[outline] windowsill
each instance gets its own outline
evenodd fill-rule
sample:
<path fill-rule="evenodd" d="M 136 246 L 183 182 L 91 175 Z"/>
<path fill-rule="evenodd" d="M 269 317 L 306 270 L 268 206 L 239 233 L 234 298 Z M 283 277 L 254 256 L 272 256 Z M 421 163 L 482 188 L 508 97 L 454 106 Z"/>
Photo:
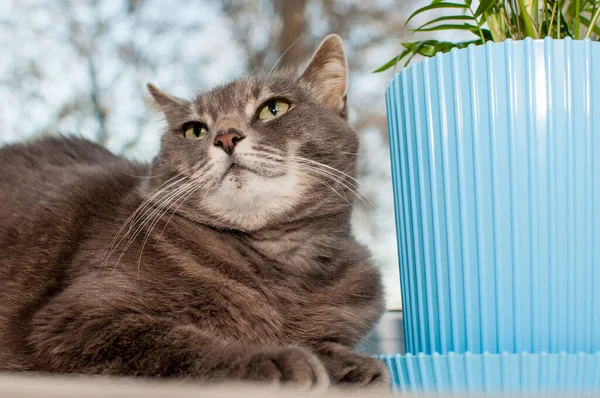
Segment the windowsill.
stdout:
<path fill-rule="evenodd" d="M 359 350 L 372 355 L 401 353 L 405 352 L 402 311 L 386 311 L 379 322 L 364 342 L 360 345 Z"/>

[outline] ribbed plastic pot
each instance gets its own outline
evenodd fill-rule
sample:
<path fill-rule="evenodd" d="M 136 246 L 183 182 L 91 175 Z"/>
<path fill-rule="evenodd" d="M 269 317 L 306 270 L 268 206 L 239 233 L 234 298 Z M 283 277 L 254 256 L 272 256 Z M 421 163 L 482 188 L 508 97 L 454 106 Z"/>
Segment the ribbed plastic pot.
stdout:
<path fill-rule="evenodd" d="M 598 396 L 600 392 L 600 354 L 529 354 L 525 353 L 513 354 L 456 354 L 450 353 L 443 355 L 398 355 L 380 356 L 387 365 L 391 374 L 393 391 L 402 395 L 461 395 L 489 395 L 493 396 L 514 395 L 591 396 Z"/>
<path fill-rule="evenodd" d="M 583 40 L 529 40 L 489 44 L 436 56 L 402 70 L 389 84 L 386 95 L 407 353 L 490 352 L 597 352 L 600 346 L 600 43 Z"/>

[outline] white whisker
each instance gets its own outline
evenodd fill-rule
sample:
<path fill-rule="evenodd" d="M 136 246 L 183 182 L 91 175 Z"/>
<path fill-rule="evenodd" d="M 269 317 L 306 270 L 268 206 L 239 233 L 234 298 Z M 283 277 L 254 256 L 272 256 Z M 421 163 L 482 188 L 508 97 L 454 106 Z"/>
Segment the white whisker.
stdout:
<path fill-rule="evenodd" d="M 306 164 L 302 164 L 304 169 L 305 170 L 310 171 L 316 174 L 329 179 L 347 189 L 363 203 L 366 207 L 372 208 L 373 206 L 367 197 L 359 191 L 357 187 L 350 183 L 344 180 L 332 173 L 324 169 Z"/>
<path fill-rule="evenodd" d="M 122 240 L 123 238 L 117 244 L 117 241 L 122 232 L 126 228 L 129 223 L 130 226 L 125 235 L 131 231 L 131 224 L 137 215 L 142 211 L 159 195 L 160 195 L 173 186 L 181 182 L 188 177 L 176 176 L 171 178 L 156 188 L 146 196 L 146 197 L 131 215 L 127 219 L 122 225 L 117 232 L 108 247 L 106 253 L 100 266 L 103 266 L 114 252 Z"/>
<path fill-rule="evenodd" d="M 125 247 L 117 264 L 120 260 L 122 256 L 128 249 L 135 239 L 146 226 L 149 225 L 147 232 L 142 243 L 138 260 L 138 276 L 141 264 L 142 254 L 153 229 L 164 215 L 169 211 L 171 207 L 178 203 L 180 199 L 188 194 L 190 195 L 202 186 L 204 182 L 194 180 L 211 167 L 208 163 L 194 172 L 190 178 L 192 180 L 178 187 L 164 197 L 156 204 L 156 208 L 148 216 L 143 224 L 139 226 L 135 233 Z"/>
<path fill-rule="evenodd" d="M 195 191 L 196 190 L 200 188 L 204 185 L 204 183 L 194 189 L 191 189 L 188 195 L 184 197 L 180 204 L 178 205 L 172 213 L 160 234 L 159 234 L 158 238 L 159 240 L 162 236 L 172 218 L 177 212 L 179 209 L 185 202 Z M 217 180 L 215 180 L 211 185 L 207 187 L 206 191 L 203 196 L 200 200 L 201 203 L 207 195 L 214 186 L 216 184 Z"/>
<path fill-rule="evenodd" d="M 182 188 L 181 186 L 172 191 L 172 188 L 184 181 L 196 178 L 210 168 L 210 164 L 207 164 L 194 172 L 190 177 L 184 176 L 176 176 L 168 180 L 152 191 L 134 212 L 123 224 L 113 239 L 101 266 L 107 263 L 109 258 L 116 250 L 127 236 L 135 229 L 132 236 L 130 235 L 126 246 L 123 250 L 116 263 L 115 269 L 123 255 L 128 249 L 135 238 L 147 223 L 149 218 L 155 216 L 162 207 L 166 201 L 173 197 L 172 195 Z M 127 232 L 116 242 L 124 228 L 129 225 Z M 156 203 L 155 199 L 161 195 L 163 196 Z"/>
<path fill-rule="evenodd" d="M 298 170 L 304 171 L 306 172 L 306 176 L 324 185 L 330 189 L 335 193 L 341 198 L 345 200 L 352 209 L 354 209 L 354 205 L 343 195 L 339 192 L 332 186 L 322 179 L 310 173 L 311 169 L 310 171 L 306 166 L 297 165 L 300 166 Z M 287 169 L 291 171 L 296 171 L 296 169 L 290 166 L 284 166 L 281 168 Z"/>
<path fill-rule="evenodd" d="M 312 160 L 296 156 L 291 158 L 310 167 L 316 172 L 325 177 L 328 177 L 341 184 L 351 191 L 366 206 L 370 208 L 374 208 L 373 204 L 365 194 L 358 188 L 359 181 L 355 178 L 335 168 L 325 164 Z M 356 183 L 345 181 L 341 177 L 350 179 Z M 334 172 L 339 174 L 337 176 Z"/>
<path fill-rule="evenodd" d="M 356 178 L 333 167 L 320 162 L 305 158 L 296 156 L 293 156 L 294 159 L 297 160 L 310 163 L 315 165 L 316 166 L 323 167 L 334 172 L 336 172 L 350 179 L 358 184 L 359 182 Z"/>
<path fill-rule="evenodd" d="M 137 228 L 133 232 L 129 237 L 128 241 L 117 260 L 113 268 L 113 272 L 114 271 L 122 258 L 136 238 L 143 229 L 154 217 L 163 207 L 165 203 L 172 199 L 184 186 L 192 184 L 188 182 L 177 188 L 173 191 L 166 193 L 158 202 L 154 202 L 148 210 L 137 220 L 132 228 Z M 122 241 L 126 235 L 119 242 L 117 248 Z"/>
<path fill-rule="evenodd" d="M 152 231 L 164 214 L 166 214 L 170 209 L 173 206 L 183 197 L 189 197 L 199 186 L 203 184 L 199 182 L 192 182 L 178 188 L 171 198 L 163 202 L 162 206 L 158 212 L 154 217 L 154 221 L 150 225 L 147 231 L 143 241 L 138 259 L 138 277 L 140 269 L 143 252 L 146 244 L 150 236 Z M 150 220 L 153 217 L 149 217 Z"/>
<path fill-rule="evenodd" d="M 285 50 L 277 60 L 269 72 L 267 76 L 271 76 L 270 75 L 276 67 L 281 60 L 290 49 L 307 33 L 305 32 L 304 32 Z"/>

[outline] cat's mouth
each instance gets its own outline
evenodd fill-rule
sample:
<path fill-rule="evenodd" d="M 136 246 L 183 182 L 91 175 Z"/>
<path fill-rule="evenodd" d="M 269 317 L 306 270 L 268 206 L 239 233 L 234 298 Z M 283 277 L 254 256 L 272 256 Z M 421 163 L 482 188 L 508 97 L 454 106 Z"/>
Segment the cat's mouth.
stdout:
<path fill-rule="evenodd" d="M 232 159 L 224 172 L 223 177 L 230 175 L 239 176 L 245 173 L 249 173 L 268 178 L 274 178 L 283 176 L 286 173 L 281 171 L 276 170 L 272 167 L 266 167 L 259 165 L 248 164 L 237 159 Z"/>
<path fill-rule="evenodd" d="M 245 171 L 247 171 L 253 173 L 257 173 L 253 170 L 249 169 L 249 168 L 238 163 L 232 163 L 228 168 L 225 174 L 229 173 L 234 174 L 239 174 Z"/>
<path fill-rule="evenodd" d="M 229 174 L 230 173 L 235 174 L 239 174 L 245 172 L 249 172 L 253 173 L 258 174 L 257 171 L 237 161 L 231 161 L 225 172 L 225 174 Z"/>

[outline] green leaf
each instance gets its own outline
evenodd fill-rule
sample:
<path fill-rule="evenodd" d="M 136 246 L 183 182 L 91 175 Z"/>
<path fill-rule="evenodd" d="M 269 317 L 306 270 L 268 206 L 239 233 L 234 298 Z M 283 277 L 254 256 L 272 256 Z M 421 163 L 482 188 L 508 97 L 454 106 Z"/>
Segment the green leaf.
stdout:
<path fill-rule="evenodd" d="M 417 28 L 412 30 L 413 31 L 418 31 L 423 28 L 432 24 L 445 21 L 455 21 L 464 20 L 475 21 L 475 20 L 472 16 L 466 15 L 458 15 L 454 16 L 443 16 L 427 22 Z"/>
<path fill-rule="evenodd" d="M 442 43 L 435 40 L 428 40 L 424 41 L 412 43 L 403 43 L 403 46 L 415 54 L 418 54 L 430 57 L 434 56 L 439 51 L 435 49 L 438 48 Z"/>
<path fill-rule="evenodd" d="M 591 25 L 591 21 L 588 19 L 582 16 L 580 16 L 581 23 L 588 29 L 588 32 L 596 34 L 598 36 L 600 36 L 600 27 L 596 25 Z M 586 37 L 590 37 L 588 36 L 586 35 Z"/>
<path fill-rule="evenodd" d="M 558 16 L 560 22 L 561 28 L 562 29 L 563 29 L 565 33 L 565 37 L 573 37 L 569 24 L 566 19 L 563 13 L 559 9 Z"/>
<path fill-rule="evenodd" d="M 539 1 L 537 0 L 532 0 L 530 7 L 532 15 L 531 14 L 534 25 L 537 25 L 539 22 Z"/>
<path fill-rule="evenodd" d="M 579 40 L 580 24 L 580 20 L 581 14 L 580 16 L 581 11 L 580 4 L 580 0 L 575 0 L 575 15 L 573 27 L 574 38 Z"/>
<path fill-rule="evenodd" d="M 411 50 L 407 49 L 405 49 L 402 53 L 392 59 L 380 67 L 373 71 L 373 73 L 378 73 L 384 71 L 388 69 L 396 66 L 398 62 L 399 62 L 407 56 L 411 54 Z"/>
<path fill-rule="evenodd" d="M 374 71 L 372 73 L 382 72 L 397 65 L 401 61 L 409 57 L 404 64 L 406 67 L 416 55 L 421 55 L 427 57 L 432 57 L 439 53 L 445 53 L 450 51 L 454 48 L 465 48 L 472 44 L 478 45 L 483 43 L 481 39 L 475 40 L 455 43 L 449 42 L 442 42 L 435 40 L 428 40 L 409 43 L 401 43 L 406 48 L 403 52 L 386 63 Z"/>
<path fill-rule="evenodd" d="M 476 26 L 471 25 L 467 24 L 443 24 L 432 27 L 412 30 L 415 32 L 427 32 L 445 30 L 461 30 L 468 31 L 478 36 L 483 33 L 483 37 L 487 40 L 492 40 L 492 36 L 490 31 L 486 29 L 481 29 Z"/>
<path fill-rule="evenodd" d="M 450 42 L 446 42 L 434 40 L 429 40 L 413 43 L 402 43 L 406 48 L 417 54 L 422 55 L 428 57 L 432 57 L 439 53 L 444 53 L 448 52 L 454 48 L 464 48 L 471 44 L 482 44 L 481 40 L 476 40 L 456 43 Z"/>
<path fill-rule="evenodd" d="M 502 29 L 501 25 L 502 21 L 500 15 L 491 13 L 485 13 L 484 18 L 489 28 L 490 33 L 494 42 L 501 42 L 505 40 L 507 36 L 506 32 Z"/>
<path fill-rule="evenodd" d="M 558 5 L 558 3 L 552 3 L 552 1 L 549 1 L 549 5 L 550 4 L 552 8 L 551 7 L 550 19 L 545 22 L 545 23 L 548 27 L 547 35 L 554 37 L 552 36 L 552 32 L 554 25 L 554 19 Z M 557 25 L 558 27 L 558 22 Z"/>
<path fill-rule="evenodd" d="M 409 16 L 407 24 L 417 16 L 430 10 L 435 10 L 439 12 L 427 19 L 417 28 L 411 31 L 416 32 L 468 31 L 478 36 L 477 40 L 456 43 L 432 40 L 419 41 L 412 43 L 402 43 L 404 51 L 377 70 L 384 70 L 399 63 L 406 65 L 416 56 L 432 57 L 436 54 L 447 52 L 455 48 L 463 48 L 469 44 L 482 44 L 488 41 L 500 42 L 510 38 L 521 40 L 527 37 L 538 39 L 548 36 L 557 39 L 568 37 L 579 38 L 583 36 L 600 39 L 600 0 L 480 0 L 476 2 L 469 0 L 430 0 L 429 5 L 420 8 Z M 473 3 L 478 6 L 475 12 L 472 8 Z"/>
<path fill-rule="evenodd" d="M 476 11 L 475 12 L 474 17 L 476 18 L 480 16 L 489 9 L 493 6 L 495 5 L 495 0 L 481 0 L 479 5 Z"/>
<path fill-rule="evenodd" d="M 521 12 L 521 18 L 523 22 L 525 30 L 526 36 L 537 39 L 539 36 L 534 26 L 530 16 L 526 7 L 523 0 L 518 0 L 519 7 Z"/>
<path fill-rule="evenodd" d="M 588 25 L 588 30 L 585 37 L 588 38 L 589 38 L 593 30 L 596 26 L 596 23 L 598 19 L 600 16 L 600 7 L 599 7 L 592 17 L 592 18 Z"/>
<path fill-rule="evenodd" d="M 446 2 L 440 2 L 438 3 L 433 3 L 427 6 L 423 7 L 419 9 L 409 16 L 405 24 L 405 26 L 415 17 L 427 11 L 431 10 L 451 8 L 460 9 L 468 9 L 467 5 L 462 4 Z"/>
<path fill-rule="evenodd" d="M 595 10 L 593 5 L 599 5 L 598 0 L 570 0 L 567 8 L 570 21 L 567 21 L 572 25 L 571 29 L 573 33 L 573 37 L 576 39 L 579 39 L 581 34 L 582 20 L 583 14 L 587 12 L 592 16 Z"/>

